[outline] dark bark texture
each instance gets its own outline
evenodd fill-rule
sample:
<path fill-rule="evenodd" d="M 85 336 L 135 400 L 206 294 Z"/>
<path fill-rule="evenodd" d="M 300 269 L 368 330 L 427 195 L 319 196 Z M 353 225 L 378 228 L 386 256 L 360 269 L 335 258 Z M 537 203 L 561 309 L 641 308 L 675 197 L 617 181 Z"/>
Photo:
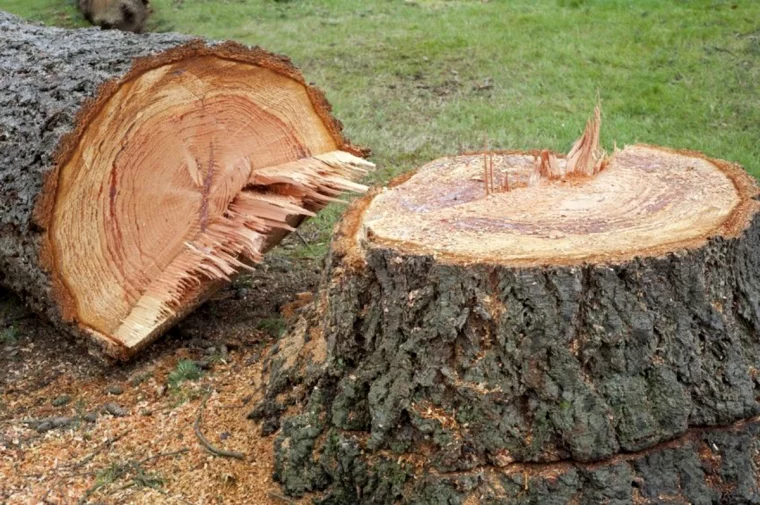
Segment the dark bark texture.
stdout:
<path fill-rule="evenodd" d="M 760 357 L 760 220 L 756 214 L 740 238 L 711 238 L 704 246 L 659 257 L 641 257 L 619 264 L 524 268 L 476 264 L 446 264 L 428 256 L 406 255 L 396 250 L 353 244 L 363 261 L 343 246 L 334 249 L 323 283 L 322 295 L 309 316 L 283 340 L 269 362 L 271 378 L 267 399 L 252 413 L 270 431 L 283 426 L 276 447 L 276 476 L 293 495 L 319 491 L 323 503 L 463 503 L 474 494 L 490 497 L 481 503 L 632 503 L 660 503 L 658 495 L 674 495 L 674 503 L 759 503 L 754 458 L 758 442 L 756 421 L 717 430 L 760 414 L 758 365 Z M 514 468 L 554 468 L 552 476 L 523 476 Z M 302 400 L 302 413 L 279 421 L 281 411 Z M 337 242 L 351 242 L 353 230 L 338 230 Z M 705 443 L 716 456 L 700 454 Z M 694 436 L 694 428 L 717 427 Z M 324 358 L 312 351 L 323 345 Z"/>
<path fill-rule="evenodd" d="M 49 276 L 40 266 L 39 253 L 43 231 L 34 220 L 34 209 L 41 191 L 44 177 L 54 167 L 56 152 L 62 139 L 74 129 L 77 115 L 103 84 L 126 74 L 135 58 L 153 55 L 187 43 L 191 39 L 185 35 L 165 34 L 136 35 L 115 31 L 103 31 L 99 29 L 70 30 L 29 24 L 14 16 L 0 11 L 0 188 L 0 284 L 20 294 L 31 307 L 70 332 L 79 332 L 75 326 L 62 323 L 58 308 L 50 296 L 51 282 Z"/>

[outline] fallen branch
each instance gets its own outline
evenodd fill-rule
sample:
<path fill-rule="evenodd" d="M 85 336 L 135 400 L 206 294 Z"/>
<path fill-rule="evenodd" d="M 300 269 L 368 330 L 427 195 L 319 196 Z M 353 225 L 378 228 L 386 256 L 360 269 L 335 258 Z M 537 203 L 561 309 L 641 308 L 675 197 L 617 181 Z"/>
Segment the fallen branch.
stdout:
<path fill-rule="evenodd" d="M 204 397 L 199 408 L 194 424 L 194 431 L 197 437 L 206 450 L 212 454 L 218 456 L 238 459 L 243 460 L 245 459 L 245 454 L 235 451 L 228 451 L 217 448 L 210 443 L 201 432 L 200 425 L 203 410 L 207 401 L 211 394 L 210 390 Z"/>

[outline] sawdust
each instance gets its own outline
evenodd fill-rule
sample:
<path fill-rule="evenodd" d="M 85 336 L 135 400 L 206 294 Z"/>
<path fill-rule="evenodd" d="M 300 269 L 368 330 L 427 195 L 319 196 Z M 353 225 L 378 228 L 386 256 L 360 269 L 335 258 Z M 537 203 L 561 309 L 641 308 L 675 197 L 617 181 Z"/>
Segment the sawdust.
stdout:
<path fill-rule="evenodd" d="M 272 479 L 273 462 L 273 437 L 260 437 L 257 425 L 246 418 L 251 400 L 246 397 L 261 380 L 261 364 L 242 368 L 247 353 L 236 353 L 229 364 L 219 365 L 213 374 L 196 383 L 183 388 L 182 393 L 191 399 L 177 406 L 179 392 L 163 392 L 162 386 L 173 367 L 167 362 L 152 368 L 153 376 L 138 388 L 132 388 L 116 399 L 129 413 L 124 417 L 113 417 L 103 413 L 93 426 L 83 420 L 76 428 L 40 434 L 30 427 L 17 423 L 2 426 L 2 438 L 19 448 L 14 450 L 6 446 L 1 450 L 0 473 L 4 476 L 2 487 L 8 504 L 47 503 L 61 504 L 75 503 L 99 482 L 105 484 L 90 494 L 90 501 L 105 503 L 196 503 L 255 504 L 278 503 L 271 494 L 281 492 Z M 37 406 L 40 398 L 68 390 L 89 405 L 101 405 L 115 399 L 106 393 L 106 384 L 102 379 L 71 380 L 63 375 L 34 396 L 20 398 L 7 404 L 11 410 L 34 411 L 37 418 L 57 414 L 51 406 Z M 204 412 L 203 432 L 217 447 L 242 451 L 246 456 L 244 461 L 214 457 L 202 448 L 194 435 L 192 426 L 200 403 L 199 393 L 206 388 L 214 390 Z M 140 470 L 163 482 L 155 489 L 139 484 L 138 469 L 133 469 L 109 483 L 108 471 L 149 457 L 182 450 L 186 453 L 157 458 L 142 465 Z M 121 434 L 120 438 L 111 444 L 106 443 Z"/>
<path fill-rule="evenodd" d="M 247 418 L 265 382 L 262 376 L 262 356 L 266 356 L 276 337 L 258 329 L 258 320 L 269 320 L 300 291 L 315 287 L 317 276 L 311 264 L 300 265 L 270 258 L 253 276 L 224 291 L 191 316 L 162 341 L 125 366 L 100 362 L 86 355 L 85 347 L 63 336 L 26 311 L 16 298 L 0 289 L 0 330 L 11 325 L 19 335 L 15 343 L 0 343 L 0 504 L 77 504 L 85 497 L 83 503 L 122 504 L 297 504 L 305 501 L 283 499 L 280 487 L 272 480 L 274 436 L 262 437 L 259 424 Z M 202 433 L 216 448 L 244 453 L 244 461 L 213 456 L 201 446 L 192 428 L 205 391 L 212 392 L 203 411 Z M 199 379 L 175 383 L 169 378 L 181 360 L 192 360 L 206 368 Z M 70 419 L 66 427 L 40 432 L 29 421 L 55 417 Z M 122 418 L 103 412 L 104 404 L 113 403 L 126 413 Z M 97 422 L 88 422 L 84 417 L 97 413 Z M 53 401 L 68 396 L 68 403 Z"/>

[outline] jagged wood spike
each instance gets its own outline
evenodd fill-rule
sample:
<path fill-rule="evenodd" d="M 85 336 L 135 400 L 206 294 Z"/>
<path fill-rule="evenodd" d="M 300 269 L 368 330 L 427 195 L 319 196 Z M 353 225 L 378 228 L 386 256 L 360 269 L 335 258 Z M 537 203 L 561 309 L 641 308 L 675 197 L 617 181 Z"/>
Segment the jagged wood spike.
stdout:
<path fill-rule="evenodd" d="M 539 156 L 534 159 L 534 169 L 531 174 L 528 186 L 535 186 L 539 184 L 541 180 L 549 180 L 564 179 L 566 174 L 565 169 L 565 160 L 560 161 L 555 154 L 547 150 L 542 150 Z"/>
<path fill-rule="evenodd" d="M 581 137 L 576 141 L 567 155 L 561 158 L 553 152 L 546 150 L 542 150 L 539 156 L 534 158 L 534 169 L 530 176 L 528 186 L 530 187 L 538 185 L 543 180 L 564 180 L 567 175 L 588 176 L 597 174 L 606 168 L 610 161 L 606 154 L 600 147 L 601 110 L 598 104 L 594 111 L 594 116 L 589 120 Z"/>
<path fill-rule="evenodd" d="M 583 134 L 576 142 L 571 149 L 566 158 L 566 165 L 565 172 L 568 174 L 575 174 L 587 176 L 597 173 L 602 167 L 602 161 L 606 155 L 600 148 L 601 111 L 599 104 L 595 108 L 593 118 L 589 120 Z"/>

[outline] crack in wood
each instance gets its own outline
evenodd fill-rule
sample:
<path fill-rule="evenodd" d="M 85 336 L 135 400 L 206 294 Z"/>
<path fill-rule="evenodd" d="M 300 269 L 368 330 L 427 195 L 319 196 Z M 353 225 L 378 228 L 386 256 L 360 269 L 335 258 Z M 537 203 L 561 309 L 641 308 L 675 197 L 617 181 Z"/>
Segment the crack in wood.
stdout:
<path fill-rule="evenodd" d="M 655 445 L 642 450 L 617 454 L 610 457 L 592 461 L 581 461 L 570 459 L 564 459 L 548 462 L 533 462 L 527 461 L 513 462 L 501 467 L 490 464 L 483 464 L 464 470 L 446 472 L 430 468 L 430 474 L 442 476 L 449 476 L 468 475 L 486 470 L 492 470 L 507 475 L 518 473 L 528 473 L 537 474 L 558 470 L 572 466 L 588 469 L 597 469 L 601 467 L 615 465 L 632 461 L 663 450 L 681 448 L 691 442 L 695 442 L 702 434 L 717 432 L 739 431 L 747 425 L 751 424 L 760 423 L 760 416 L 749 417 L 727 425 L 703 427 L 692 427 L 678 437 Z M 394 460 L 404 456 L 386 451 L 379 451 L 377 455 L 392 456 Z"/>
<path fill-rule="evenodd" d="M 201 233 L 205 233 L 208 226 L 208 217 L 209 197 L 211 189 L 214 173 L 215 164 L 214 159 L 214 149 L 213 142 L 210 142 L 209 147 L 209 161 L 201 192 L 202 199 L 200 211 L 200 225 Z"/>

